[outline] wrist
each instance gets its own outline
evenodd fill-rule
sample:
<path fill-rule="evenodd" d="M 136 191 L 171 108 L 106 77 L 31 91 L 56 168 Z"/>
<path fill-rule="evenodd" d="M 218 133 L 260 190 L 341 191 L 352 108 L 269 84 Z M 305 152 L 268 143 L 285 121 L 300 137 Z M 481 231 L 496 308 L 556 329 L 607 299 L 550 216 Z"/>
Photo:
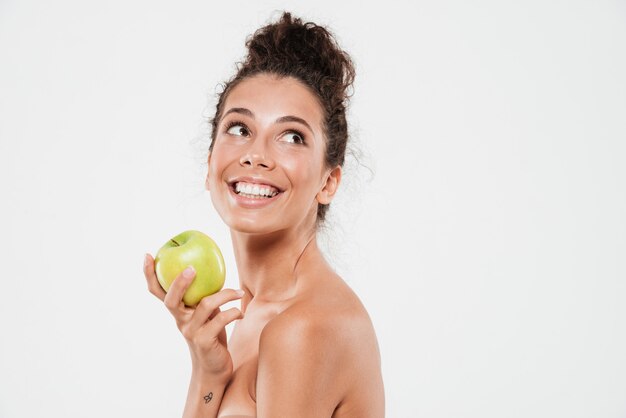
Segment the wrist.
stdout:
<path fill-rule="evenodd" d="M 213 370 L 209 370 L 203 367 L 196 365 L 192 365 L 192 370 L 191 377 L 192 381 L 199 381 L 221 386 L 226 386 L 230 379 L 233 372 L 217 372 Z"/>

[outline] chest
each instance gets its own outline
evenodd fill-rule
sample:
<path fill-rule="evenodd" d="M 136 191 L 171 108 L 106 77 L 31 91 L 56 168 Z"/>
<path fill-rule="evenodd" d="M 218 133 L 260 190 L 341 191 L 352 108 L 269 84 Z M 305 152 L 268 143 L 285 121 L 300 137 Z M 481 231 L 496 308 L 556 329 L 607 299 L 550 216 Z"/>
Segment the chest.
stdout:
<path fill-rule="evenodd" d="M 250 308 L 246 310 L 244 318 L 237 323 L 228 342 L 228 347 L 233 363 L 233 374 L 224 394 L 218 417 L 238 416 L 256 416 L 256 385 L 258 365 L 259 343 L 261 333 L 265 325 L 278 313 L 271 309 L 254 309 Z"/>

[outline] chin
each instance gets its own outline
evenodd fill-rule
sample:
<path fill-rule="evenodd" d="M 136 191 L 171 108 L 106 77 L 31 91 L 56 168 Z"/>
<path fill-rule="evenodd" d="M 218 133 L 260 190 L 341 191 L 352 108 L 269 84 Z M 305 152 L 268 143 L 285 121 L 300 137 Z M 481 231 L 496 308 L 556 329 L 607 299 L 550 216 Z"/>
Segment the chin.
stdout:
<path fill-rule="evenodd" d="M 232 231 L 236 231 L 241 233 L 254 234 L 266 234 L 274 232 L 279 229 L 276 225 L 272 225 L 265 221 L 260 221 L 259 219 L 248 217 L 238 217 L 235 219 L 224 219 L 224 221 Z"/>

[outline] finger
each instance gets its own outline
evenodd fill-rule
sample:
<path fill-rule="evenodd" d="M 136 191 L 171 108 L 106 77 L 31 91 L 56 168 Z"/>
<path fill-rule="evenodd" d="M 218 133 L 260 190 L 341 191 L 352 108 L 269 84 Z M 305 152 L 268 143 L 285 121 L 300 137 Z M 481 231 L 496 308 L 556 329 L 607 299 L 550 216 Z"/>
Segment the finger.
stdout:
<path fill-rule="evenodd" d="M 220 306 L 224 304 L 241 298 L 244 294 L 242 290 L 224 289 L 214 294 L 204 297 L 196 307 L 189 324 L 190 331 L 194 332 L 202 326 L 208 321 L 212 320 L 220 314 Z"/>
<path fill-rule="evenodd" d="M 236 320 L 243 318 L 242 312 L 237 308 L 234 307 L 227 310 L 223 311 L 218 314 L 209 322 L 202 326 L 207 330 L 207 334 L 217 336 L 224 330 L 227 325 Z"/>
<path fill-rule="evenodd" d="M 177 319 L 178 315 L 183 312 L 187 312 L 187 310 L 182 299 L 188 287 L 193 281 L 195 277 L 195 271 L 192 266 L 189 266 L 180 273 L 172 283 L 169 288 L 164 299 L 164 304 Z"/>
<path fill-rule="evenodd" d="M 221 309 L 219 308 L 216 309 L 210 314 L 208 319 L 210 320 L 214 318 L 220 311 L 221 313 Z"/>
<path fill-rule="evenodd" d="M 225 347 L 229 346 L 228 345 L 227 337 L 225 328 L 222 328 L 218 336 L 218 339 L 219 343 Z"/>
<path fill-rule="evenodd" d="M 158 298 L 163 301 L 166 293 L 163 289 L 159 283 L 155 273 L 154 264 L 154 260 L 150 254 L 146 254 L 144 259 L 143 270 L 145 277 L 147 281 L 148 290 L 154 295 Z"/>

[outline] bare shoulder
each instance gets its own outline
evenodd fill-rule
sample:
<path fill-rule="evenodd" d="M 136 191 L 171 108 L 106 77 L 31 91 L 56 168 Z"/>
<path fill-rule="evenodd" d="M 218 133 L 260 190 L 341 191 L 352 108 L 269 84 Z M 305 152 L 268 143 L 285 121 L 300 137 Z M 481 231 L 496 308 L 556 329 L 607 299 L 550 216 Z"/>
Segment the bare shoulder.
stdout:
<path fill-rule="evenodd" d="M 328 350 L 332 343 L 332 354 L 338 355 L 345 354 L 351 354 L 354 349 L 362 350 L 364 346 L 371 345 L 379 355 L 375 333 L 368 313 L 356 294 L 351 290 L 339 276 L 335 275 L 324 279 L 320 285 L 305 292 L 297 298 L 295 302 L 269 322 L 263 332 L 260 338 L 290 344 L 304 343 L 311 348 L 322 347 Z"/>
<path fill-rule="evenodd" d="M 304 292 L 287 308 L 270 321 L 262 331 L 259 349 L 259 374 L 270 370 L 273 375 L 282 369 L 287 371 L 285 378 L 290 380 L 290 387 L 295 388 L 305 383 L 307 393 L 319 398 L 314 400 L 315 404 L 331 411 L 354 404 L 369 410 L 379 410 L 383 398 L 380 368 L 380 356 L 376 336 L 369 315 L 357 296 L 339 276 L 324 278 L 320 286 Z M 372 399 L 376 399 L 378 405 L 371 405 Z"/>

